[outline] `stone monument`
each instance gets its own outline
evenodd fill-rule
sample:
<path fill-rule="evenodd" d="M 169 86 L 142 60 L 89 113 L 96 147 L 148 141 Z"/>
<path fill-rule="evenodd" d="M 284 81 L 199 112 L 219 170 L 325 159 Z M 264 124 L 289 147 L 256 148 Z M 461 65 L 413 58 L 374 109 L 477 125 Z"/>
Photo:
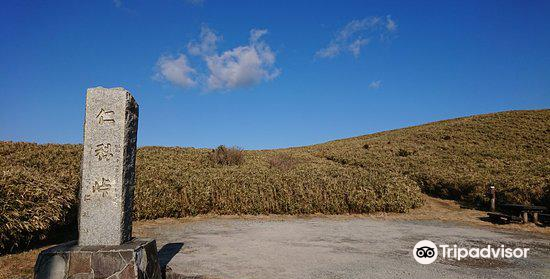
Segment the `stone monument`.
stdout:
<path fill-rule="evenodd" d="M 133 97 L 122 88 L 109 89 L 99 88 L 88 89 L 86 101 L 86 112 L 84 132 L 84 149 L 82 163 L 80 198 L 79 245 L 119 245 L 130 240 L 131 234 L 131 219 L 133 203 L 134 182 L 138 112 L 138 106 Z"/>
<path fill-rule="evenodd" d="M 86 90 L 86 112 L 84 130 L 84 148 L 82 161 L 79 218 L 79 236 L 78 243 L 73 241 L 50 248 L 40 253 L 35 266 L 35 279 L 110 278 L 114 279 L 161 278 L 155 239 L 132 239 L 132 214 L 135 179 L 135 165 L 138 119 L 138 106 L 131 94 L 123 88 L 106 88 L 98 87 Z"/>

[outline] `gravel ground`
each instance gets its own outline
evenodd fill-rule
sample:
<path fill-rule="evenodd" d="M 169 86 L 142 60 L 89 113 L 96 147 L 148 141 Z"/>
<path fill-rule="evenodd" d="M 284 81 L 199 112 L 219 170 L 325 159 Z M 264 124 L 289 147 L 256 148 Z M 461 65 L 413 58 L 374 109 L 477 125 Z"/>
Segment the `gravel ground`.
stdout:
<path fill-rule="evenodd" d="M 502 232 L 486 228 L 472 227 L 453 222 L 427 221 L 379 220 L 367 218 L 315 218 L 263 219 L 258 220 L 217 218 L 183 222 L 172 220 L 141 225 L 139 229 L 140 236 L 156 237 L 161 259 L 172 271 L 174 278 L 390 278 L 550 278 L 550 237 L 539 234 Z M 531 248 L 526 259 L 468 259 L 459 261 L 439 258 L 431 265 L 420 265 L 413 259 L 412 250 L 417 241 L 424 239 L 430 240 L 437 244 L 455 244 L 467 248 L 505 245 L 514 248 Z"/>

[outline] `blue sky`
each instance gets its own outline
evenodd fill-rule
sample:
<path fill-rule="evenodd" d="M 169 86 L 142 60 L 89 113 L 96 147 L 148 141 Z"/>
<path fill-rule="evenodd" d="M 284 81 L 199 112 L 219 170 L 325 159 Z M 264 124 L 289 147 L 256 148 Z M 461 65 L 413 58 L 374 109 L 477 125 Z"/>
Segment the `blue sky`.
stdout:
<path fill-rule="evenodd" d="M 461 116 L 507 110 L 550 108 L 550 1 L 271 1 L 100 0 L 94 1 L 3 1 L 0 16 L 0 140 L 46 143 L 81 143 L 86 87 L 126 87 L 140 103 L 139 145 L 214 147 L 221 144 L 240 146 L 247 149 L 262 149 L 306 145 Z"/>

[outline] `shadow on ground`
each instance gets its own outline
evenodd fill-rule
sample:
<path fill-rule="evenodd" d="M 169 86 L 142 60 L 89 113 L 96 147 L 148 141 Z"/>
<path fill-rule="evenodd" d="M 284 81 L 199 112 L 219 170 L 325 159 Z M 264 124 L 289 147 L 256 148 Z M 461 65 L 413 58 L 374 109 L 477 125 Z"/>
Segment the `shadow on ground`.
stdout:
<path fill-rule="evenodd" d="M 159 263 L 162 273 L 163 278 L 175 279 L 179 279 L 178 275 L 173 273 L 169 267 L 167 269 L 167 265 L 174 256 L 180 251 L 184 244 L 183 242 L 178 242 L 174 243 L 167 243 L 158 251 L 158 255 Z"/>

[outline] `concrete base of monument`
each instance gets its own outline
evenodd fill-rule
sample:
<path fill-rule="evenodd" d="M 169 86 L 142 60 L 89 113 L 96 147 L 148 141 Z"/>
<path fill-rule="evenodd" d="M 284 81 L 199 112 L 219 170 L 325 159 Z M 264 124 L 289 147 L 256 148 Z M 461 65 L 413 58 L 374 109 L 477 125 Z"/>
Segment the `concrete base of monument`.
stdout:
<path fill-rule="evenodd" d="M 76 241 L 68 242 L 42 251 L 38 257 L 35 267 L 35 279 L 94 279 L 98 278 L 119 279 L 161 279 L 161 271 L 159 264 L 156 243 L 154 239 L 134 239 L 131 241 L 122 245 L 112 246 L 78 246 Z"/>

